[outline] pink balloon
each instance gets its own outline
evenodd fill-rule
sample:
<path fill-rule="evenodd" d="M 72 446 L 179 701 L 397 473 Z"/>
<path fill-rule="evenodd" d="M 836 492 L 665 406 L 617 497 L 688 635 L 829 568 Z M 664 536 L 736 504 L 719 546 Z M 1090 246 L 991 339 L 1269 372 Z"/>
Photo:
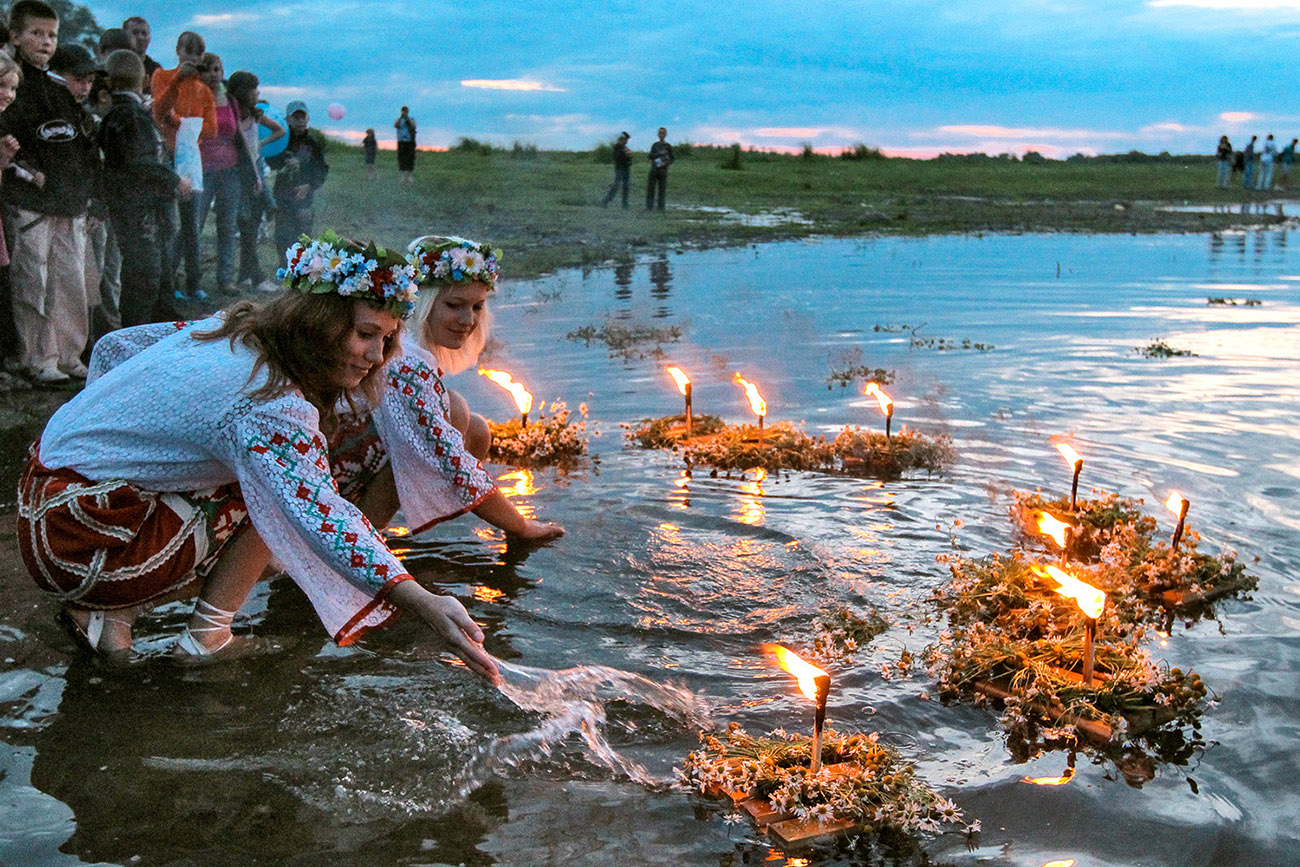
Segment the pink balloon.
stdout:
<path fill-rule="evenodd" d="M 333 121 L 341 120 L 345 114 L 345 107 L 339 103 L 331 103 L 327 110 L 328 115 Z"/>

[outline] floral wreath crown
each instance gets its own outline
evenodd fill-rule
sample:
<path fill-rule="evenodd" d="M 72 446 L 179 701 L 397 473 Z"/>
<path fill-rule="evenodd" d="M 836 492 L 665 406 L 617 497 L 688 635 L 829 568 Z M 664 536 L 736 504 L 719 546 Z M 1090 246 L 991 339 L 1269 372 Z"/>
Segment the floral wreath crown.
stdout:
<path fill-rule="evenodd" d="M 415 239 L 408 244 L 409 258 L 416 270 L 416 279 L 420 284 L 441 283 L 450 285 L 480 281 L 490 289 L 494 289 L 498 278 L 501 251 L 486 244 L 452 236 L 427 235 Z"/>
<path fill-rule="evenodd" d="M 277 271 L 277 279 L 287 287 L 305 294 L 322 294 L 335 293 L 342 296 L 359 298 L 402 319 L 408 318 L 411 314 L 418 289 L 417 268 L 411 258 L 378 246 L 372 242 L 364 246 L 354 241 L 343 239 L 331 230 L 326 232 L 317 240 L 305 235 L 285 251 L 286 266 Z"/>

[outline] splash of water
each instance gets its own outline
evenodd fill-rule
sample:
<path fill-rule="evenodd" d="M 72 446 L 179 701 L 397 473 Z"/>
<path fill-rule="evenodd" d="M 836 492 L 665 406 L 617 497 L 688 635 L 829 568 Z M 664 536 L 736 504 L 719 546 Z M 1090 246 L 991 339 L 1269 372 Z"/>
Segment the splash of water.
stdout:
<path fill-rule="evenodd" d="M 583 666 L 557 671 L 497 662 L 503 677 L 501 692 L 519 707 L 543 715 L 542 723 L 527 732 L 500 737 L 481 749 L 468 763 L 459 789 L 463 798 L 501 768 L 514 767 L 527 760 L 551 754 L 554 748 L 576 734 L 599 763 L 643 786 L 658 790 L 672 784 L 674 779 L 657 777 L 642 765 L 613 749 L 605 734 L 606 702 L 618 699 L 641 702 L 693 727 L 712 728 L 707 705 L 686 688 L 658 683 L 647 678 L 605 666 Z"/>

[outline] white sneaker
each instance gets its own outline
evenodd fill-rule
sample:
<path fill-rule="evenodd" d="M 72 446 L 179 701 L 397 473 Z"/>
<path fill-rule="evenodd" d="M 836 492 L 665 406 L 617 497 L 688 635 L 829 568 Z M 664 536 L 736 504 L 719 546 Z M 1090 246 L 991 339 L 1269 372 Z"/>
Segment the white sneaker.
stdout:
<path fill-rule="evenodd" d="M 83 380 L 87 378 L 88 372 L 87 367 L 78 360 L 59 365 L 59 370 L 71 378 Z"/>
<path fill-rule="evenodd" d="M 71 381 L 71 377 L 67 374 L 53 367 L 35 370 L 30 376 L 37 384 L 44 385 L 56 385 L 65 384 Z"/>

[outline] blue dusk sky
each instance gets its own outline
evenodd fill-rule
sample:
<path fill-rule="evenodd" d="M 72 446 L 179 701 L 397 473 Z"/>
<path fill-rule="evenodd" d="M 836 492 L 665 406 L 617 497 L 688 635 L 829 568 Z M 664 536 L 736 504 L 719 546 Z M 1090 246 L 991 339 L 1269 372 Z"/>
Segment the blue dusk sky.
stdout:
<path fill-rule="evenodd" d="M 894 155 L 930 156 L 940 152 L 1040 152 L 1051 157 L 1129 151 L 1210 152 L 1225 132 L 1239 149 L 1252 133 L 1288 141 L 1300 133 L 1295 93 L 1300 42 L 1300 0 L 831 0 L 736 0 L 732 2 L 583 0 L 447 2 L 417 0 L 375 2 L 138 0 L 87 3 L 104 27 L 138 13 L 152 22 L 151 57 L 173 67 L 176 35 L 187 28 L 200 32 L 230 71 L 255 71 L 273 105 L 302 98 L 311 108 L 313 124 L 338 138 L 359 140 L 367 126 L 375 128 L 381 142 L 391 141 L 398 108 L 405 103 L 419 123 L 421 146 L 445 147 L 463 136 L 508 145 L 514 141 L 561 149 L 588 149 L 627 129 L 637 150 L 647 149 L 659 124 L 669 128 L 669 140 L 795 150 L 805 143 L 831 151 L 861 142 Z M 334 103 L 346 110 L 341 121 L 327 116 Z"/>

